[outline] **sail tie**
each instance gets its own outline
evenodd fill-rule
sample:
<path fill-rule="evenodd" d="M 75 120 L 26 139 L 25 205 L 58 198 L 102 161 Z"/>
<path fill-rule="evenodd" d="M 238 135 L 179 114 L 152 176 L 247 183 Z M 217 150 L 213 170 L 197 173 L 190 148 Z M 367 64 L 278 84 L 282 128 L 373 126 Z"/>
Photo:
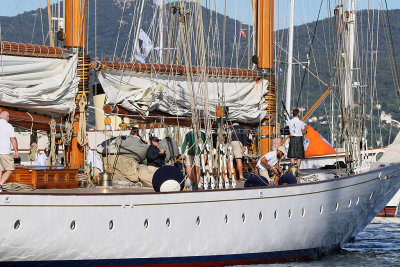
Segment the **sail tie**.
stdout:
<path fill-rule="evenodd" d="M 57 161 L 56 152 L 56 140 L 55 142 L 56 134 L 56 123 L 54 119 L 52 119 L 49 124 L 50 126 L 50 134 L 49 138 L 50 144 L 50 151 L 48 161 L 49 164 L 53 166 L 56 165 Z"/>
<path fill-rule="evenodd" d="M 86 133 L 86 108 L 87 98 L 85 94 L 83 94 L 82 97 L 79 102 L 79 109 L 80 115 L 78 133 L 77 140 L 79 145 L 81 146 L 85 146 L 88 142 L 88 139 Z"/>

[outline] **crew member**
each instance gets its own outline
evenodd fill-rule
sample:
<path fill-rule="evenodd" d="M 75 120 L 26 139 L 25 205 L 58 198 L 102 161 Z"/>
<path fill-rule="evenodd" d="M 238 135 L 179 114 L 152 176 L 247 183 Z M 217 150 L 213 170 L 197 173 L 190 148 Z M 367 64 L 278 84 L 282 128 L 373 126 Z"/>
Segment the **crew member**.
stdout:
<path fill-rule="evenodd" d="M 260 175 L 265 177 L 268 179 L 269 183 L 273 185 L 277 185 L 281 174 L 282 174 L 282 170 L 279 165 L 280 161 L 283 157 L 285 155 L 286 151 L 285 147 L 281 146 L 278 149 L 267 153 L 262 157 L 261 157 L 256 166 L 257 166 Z M 275 178 L 273 181 L 269 174 L 269 170 L 270 171 L 275 173 Z"/>
<path fill-rule="evenodd" d="M 3 191 L 2 186 L 5 183 L 12 173 L 14 169 L 14 158 L 18 158 L 18 143 L 16 138 L 14 129 L 12 125 L 8 123 L 9 119 L 9 113 L 6 111 L 2 111 L 0 114 L 0 141 L 1 139 L 0 146 L 0 192 Z M 11 144 L 15 153 L 11 156 Z"/>

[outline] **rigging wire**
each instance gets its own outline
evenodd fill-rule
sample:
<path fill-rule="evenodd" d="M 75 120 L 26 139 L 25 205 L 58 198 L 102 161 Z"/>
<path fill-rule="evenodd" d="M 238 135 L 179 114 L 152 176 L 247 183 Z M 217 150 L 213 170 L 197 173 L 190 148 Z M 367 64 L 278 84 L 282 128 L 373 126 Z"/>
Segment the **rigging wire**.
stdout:
<path fill-rule="evenodd" d="M 316 34 L 317 27 L 318 25 L 321 12 L 323 2 L 325 1 L 323 0 L 321 0 L 321 1 L 317 18 L 314 28 L 311 41 L 309 50 L 307 54 L 309 55 L 312 51 L 312 47 Z M 304 70 L 301 82 L 298 98 L 296 104 L 297 107 L 299 104 L 300 98 L 304 84 L 304 82 L 307 71 L 305 68 Z M 308 64 L 304 67 L 307 68 L 308 68 Z"/>

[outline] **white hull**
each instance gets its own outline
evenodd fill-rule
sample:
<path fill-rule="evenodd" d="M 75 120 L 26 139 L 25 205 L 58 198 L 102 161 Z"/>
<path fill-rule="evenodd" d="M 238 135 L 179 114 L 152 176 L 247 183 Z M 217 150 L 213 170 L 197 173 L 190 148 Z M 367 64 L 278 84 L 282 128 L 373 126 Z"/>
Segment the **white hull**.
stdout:
<path fill-rule="evenodd" d="M 168 193 L 118 194 L 79 194 L 75 195 L 26 193 L 2 193 L 0 209 L 2 216 L 0 223 L 0 262 L 25 261 L 30 264 L 49 261 L 57 265 L 60 260 L 76 261 L 71 266 L 91 260 L 117 260 L 108 264 L 183 263 L 195 262 L 209 264 L 217 261 L 227 263 L 247 263 L 253 260 L 273 260 L 307 256 L 311 254 L 327 252 L 344 244 L 366 226 L 379 212 L 400 188 L 400 164 L 351 177 L 307 184 L 267 188 Z M 19 229 L 13 229 L 17 220 L 21 220 Z M 72 221 L 77 222 L 74 230 L 69 229 Z M 113 229 L 109 231 L 109 222 L 113 220 Z M 143 227 L 147 218 L 148 228 Z M 168 218 L 171 226 L 166 226 Z M 198 216 L 200 223 L 196 225 Z"/>

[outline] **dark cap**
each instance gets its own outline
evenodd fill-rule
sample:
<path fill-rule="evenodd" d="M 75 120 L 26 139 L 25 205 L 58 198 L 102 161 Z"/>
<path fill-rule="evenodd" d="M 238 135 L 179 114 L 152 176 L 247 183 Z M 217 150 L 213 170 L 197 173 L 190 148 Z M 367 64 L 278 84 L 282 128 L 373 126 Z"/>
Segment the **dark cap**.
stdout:
<path fill-rule="evenodd" d="M 139 133 L 139 129 L 137 127 L 133 127 L 131 130 L 130 134 L 133 135 L 134 134 L 138 134 Z"/>
<path fill-rule="evenodd" d="M 155 137 L 150 141 L 159 142 L 160 140 L 160 139 L 156 137 Z"/>

